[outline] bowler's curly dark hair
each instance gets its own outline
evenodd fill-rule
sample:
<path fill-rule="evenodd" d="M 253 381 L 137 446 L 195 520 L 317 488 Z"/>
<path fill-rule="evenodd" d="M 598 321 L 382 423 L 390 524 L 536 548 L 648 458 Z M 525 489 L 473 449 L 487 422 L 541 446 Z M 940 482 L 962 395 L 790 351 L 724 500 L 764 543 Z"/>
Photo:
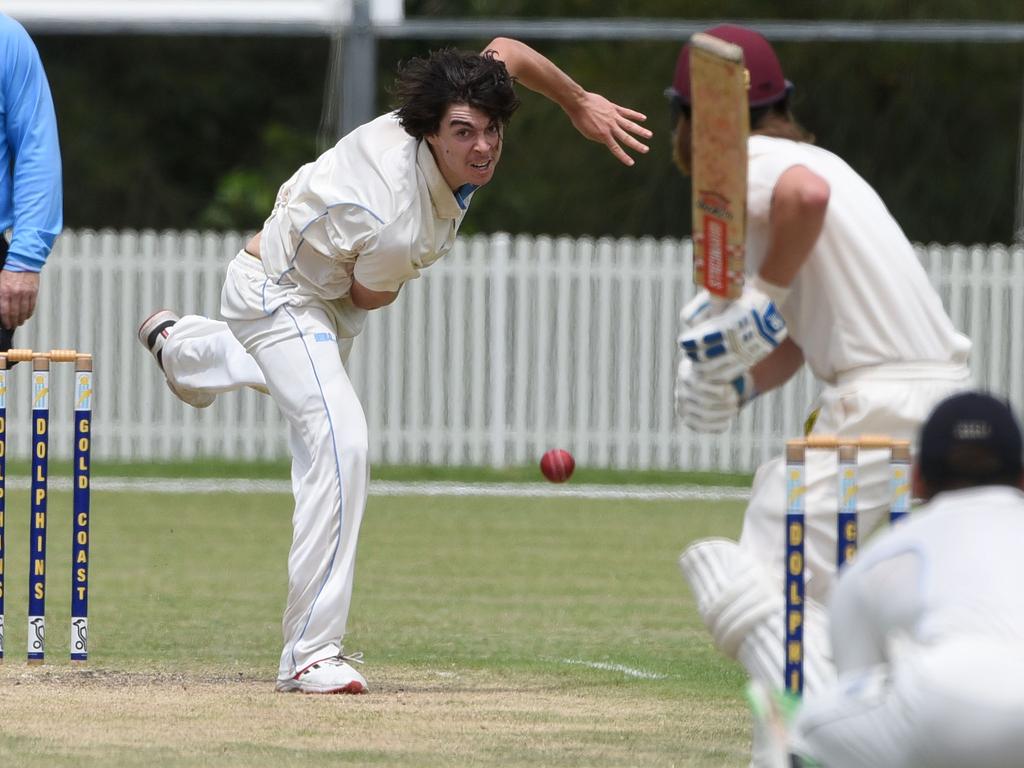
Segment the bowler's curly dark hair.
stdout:
<path fill-rule="evenodd" d="M 495 58 L 493 52 L 478 53 L 448 49 L 432 51 L 426 58 L 415 58 L 400 66 L 393 90 L 397 103 L 397 112 L 400 123 L 409 134 L 418 139 L 438 132 L 442 118 L 451 104 L 466 104 L 481 111 L 504 128 L 520 103 L 514 92 L 514 81 L 503 62 Z"/>

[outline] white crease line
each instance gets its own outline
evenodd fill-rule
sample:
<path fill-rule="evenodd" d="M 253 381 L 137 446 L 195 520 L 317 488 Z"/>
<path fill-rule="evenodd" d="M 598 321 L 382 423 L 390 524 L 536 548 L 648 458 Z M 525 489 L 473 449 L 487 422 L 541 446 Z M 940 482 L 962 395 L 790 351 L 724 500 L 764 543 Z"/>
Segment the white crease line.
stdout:
<path fill-rule="evenodd" d="M 92 477 L 91 483 L 92 490 L 120 492 L 141 492 L 165 494 L 176 493 L 247 493 L 254 492 L 291 494 L 291 489 L 289 481 L 276 481 L 237 479 L 195 479 Z M 67 477 L 50 477 L 47 484 L 50 489 L 63 491 L 72 490 L 72 479 Z M 29 479 L 22 476 L 18 476 L 7 480 L 7 488 L 22 490 L 30 487 Z"/>
<path fill-rule="evenodd" d="M 604 485 L 567 485 L 561 486 L 521 483 L 405 482 L 389 481 L 371 481 L 369 491 L 372 496 L 446 496 L 479 497 L 573 498 L 597 500 L 646 500 L 650 501 L 675 500 L 739 501 L 749 499 L 749 488 L 688 485 L 684 486 Z M 92 488 L 99 491 L 161 493 L 266 493 L 291 494 L 290 482 L 285 480 L 94 477 L 92 481 Z M 71 490 L 72 483 L 69 477 L 50 477 L 48 486 L 55 490 Z M 29 479 L 23 476 L 9 479 L 6 487 L 17 490 L 29 488 Z"/>
<path fill-rule="evenodd" d="M 749 498 L 749 489 L 745 488 L 688 485 L 682 486 L 657 486 L 631 485 L 615 486 L 591 484 L 587 485 L 559 485 L 516 483 L 487 483 L 473 484 L 452 482 L 406 483 L 379 481 L 370 484 L 371 495 L 414 495 L 501 496 L 556 498 L 655 500 L 745 500 Z"/>
<path fill-rule="evenodd" d="M 564 664 L 577 665 L 605 671 L 609 671 L 620 672 L 628 676 L 644 679 L 654 680 L 667 679 L 667 675 L 647 671 L 633 668 L 619 664 L 600 662 L 593 662 L 577 659 L 561 659 L 560 662 Z"/>

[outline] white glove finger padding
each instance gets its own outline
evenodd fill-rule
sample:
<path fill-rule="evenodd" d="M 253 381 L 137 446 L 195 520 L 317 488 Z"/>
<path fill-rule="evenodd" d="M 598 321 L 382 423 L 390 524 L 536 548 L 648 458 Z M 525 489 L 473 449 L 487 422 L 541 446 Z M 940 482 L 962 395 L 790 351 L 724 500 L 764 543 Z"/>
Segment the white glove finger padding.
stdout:
<path fill-rule="evenodd" d="M 733 417 L 738 409 L 732 407 L 727 403 L 710 400 L 688 394 L 683 397 L 682 403 L 677 402 L 677 412 L 680 418 L 687 427 L 695 432 L 708 433 L 720 433 L 726 431 L 729 427 Z"/>
<path fill-rule="evenodd" d="M 716 414 L 705 412 L 687 411 L 682 418 L 683 422 L 691 431 L 707 434 L 720 434 L 725 432 L 729 429 L 731 422 L 731 414 Z"/>
<path fill-rule="evenodd" d="M 713 360 L 698 365 L 699 375 L 714 386 L 729 386 L 729 383 L 743 375 L 748 368 L 739 358 L 731 355 L 724 355 Z"/>
<path fill-rule="evenodd" d="M 707 320 L 710 315 L 711 302 L 709 292 L 705 289 L 701 289 L 681 310 L 679 316 L 679 326 L 681 332 L 694 327 Z"/>
<path fill-rule="evenodd" d="M 754 392 L 750 373 L 744 373 L 731 384 L 719 384 L 707 380 L 690 359 L 681 356 L 675 384 L 675 408 L 677 416 L 691 430 L 706 433 L 721 433 L 728 429 L 732 420 Z"/>

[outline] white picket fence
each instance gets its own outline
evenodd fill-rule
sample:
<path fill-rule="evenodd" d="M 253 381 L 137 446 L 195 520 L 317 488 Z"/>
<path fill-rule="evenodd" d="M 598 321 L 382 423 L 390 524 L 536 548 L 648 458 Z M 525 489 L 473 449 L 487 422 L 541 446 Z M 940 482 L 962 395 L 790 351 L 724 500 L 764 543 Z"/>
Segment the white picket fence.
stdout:
<path fill-rule="evenodd" d="M 349 368 L 370 424 L 372 459 L 375 463 L 502 466 L 534 463 L 549 446 L 570 448 L 581 465 L 620 468 L 681 468 L 747 472 L 780 449 L 783 439 L 799 433 L 816 386 L 807 373 L 747 408 L 734 429 L 721 436 L 697 435 L 673 423 L 672 402 L 677 311 L 692 294 L 689 241 L 642 239 L 572 239 L 500 235 L 460 239 L 454 252 L 405 288 L 395 305 L 373 313 L 353 352 Z M 98 460 L 140 461 L 218 458 L 241 460 L 276 459 L 288 456 L 283 422 L 270 399 L 250 391 L 222 396 L 214 406 L 201 412 L 182 405 L 168 392 L 152 360 L 134 338 L 138 322 L 154 308 L 171 307 L 183 313 L 217 314 L 222 269 L 243 243 L 239 233 L 64 232 L 44 272 L 37 316 L 17 336 L 18 346 L 79 348 L 96 354 L 94 455 Z M 973 365 L 979 384 L 1009 396 L 1017 408 L 1024 408 L 1024 363 L 1020 338 L 1024 325 L 1024 248 L 928 246 L 918 252 L 955 321 L 975 342 Z M 52 379 L 51 453 L 64 458 L 71 453 L 71 375 L 58 368 Z M 14 370 L 8 404 L 11 457 L 29 455 L 27 365 Z"/>

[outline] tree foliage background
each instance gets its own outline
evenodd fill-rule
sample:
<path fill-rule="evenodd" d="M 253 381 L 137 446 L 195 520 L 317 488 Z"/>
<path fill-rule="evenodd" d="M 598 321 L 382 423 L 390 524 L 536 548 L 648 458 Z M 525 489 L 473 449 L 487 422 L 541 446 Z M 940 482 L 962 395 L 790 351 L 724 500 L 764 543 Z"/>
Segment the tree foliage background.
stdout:
<path fill-rule="evenodd" d="M 258 229 L 269 210 L 278 185 L 303 163 L 315 158 L 331 51 L 328 39 L 263 37 L 36 36 L 58 110 L 65 172 L 66 222 L 69 227 Z M 878 189 L 912 239 L 924 242 L 1007 242 L 1012 236 L 1024 79 L 1024 47 L 1006 44 L 776 42 L 787 75 L 797 86 L 794 109 L 822 145 L 840 154 Z M 646 113 L 655 135 L 649 152 L 632 169 L 621 166 L 600 146 L 581 140 L 557 106 L 523 89 L 523 106 L 513 120 L 495 182 L 479 192 L 464 231 L 502 231 L 581 235 L 686 236 L 690 229 L 688 184 L 671 165 L 667 109 L 661 92 L 670 80 L 680 43 L 580 41 L 530 41 L 586 87 Z M 685 7 L 686 19 L 734 20 L 769 19 L 913 20 L 922 19 L 1024 21 L 1021 0 L 904 0 L 781 0 L 769 6 L 761 0 L 691 0 Z M 669 0 L 638 0 L 617 5 L 577 0 L 405 0 L 407 17 L 679 17 L 680 4 Z M 399 61 L 454 41 L 379 41 L 378 109 L 389 108 L 387 89 Z M 489 40 L 455 42 L 479 50 Z"/>

